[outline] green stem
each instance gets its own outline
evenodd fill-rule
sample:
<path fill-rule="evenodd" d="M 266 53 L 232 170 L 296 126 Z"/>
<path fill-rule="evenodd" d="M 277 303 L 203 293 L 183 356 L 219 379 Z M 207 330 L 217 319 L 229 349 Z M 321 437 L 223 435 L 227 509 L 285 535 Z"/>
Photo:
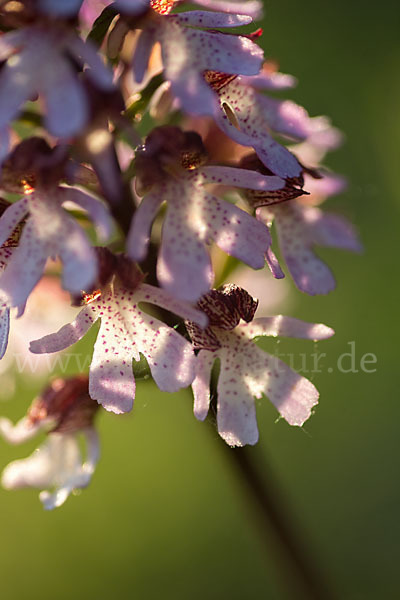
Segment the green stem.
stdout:
<path fill-rule="evenodd" d="M 251 497 L 257 510 L 256 523 L 262 534 L 263 540 L 269 545 L 270 534 L 273 533 L 279 545 L 287 565 L 291 571 L 288 578 L 293 588 L 293 598 L 297 600 L 303 596 L 309 600 L 331 600 L 335 597 L 309 549 L 304 542 L 305 537 L 300 532 L 289 511 L 281 490 L 277 484 L 276 478 L 268 466 L 255 448 L 247 447 L 233 449 L 224 444 L 224 452 L 238 474 L 242 483 Z"/>

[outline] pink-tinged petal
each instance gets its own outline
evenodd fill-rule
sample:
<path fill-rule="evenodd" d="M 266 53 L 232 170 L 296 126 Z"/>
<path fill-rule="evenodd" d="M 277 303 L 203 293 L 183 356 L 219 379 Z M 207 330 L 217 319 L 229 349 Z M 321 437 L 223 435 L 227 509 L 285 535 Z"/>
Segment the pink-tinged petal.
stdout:
<path fill-rule="evenodd" d="M 71 220 L 67 233 L 60 246 L 58 252 L 63 265 L 62 282 L 64 288 L 74 294 L 79 294 L 82 290 L 86 290 L 90 289 L 98 274 L 97 259 L 94 249 L 90 244 L 83 230 Z"/>
<path fill-rule="evenodd" d="M 312 224 L 314 243 L 320 246 L 338 248 L 356 252 L 362 252 L 363 247 L 352 224 L 343 216 L 330 213 L 324 213 L 318 209 L 310 208 L 308 214 L 309 223 Z"/>
<path fill-rule="evenodd" d="M 127 253 L 133 260 L 142 261 L 147 254 L 150 237 L 151 227 L 163 200 L 162 196 L 156 193 L 154 194 L 150 193 L 143 199 L 137 209 L 133 218 L 127 241 Z"/>
<path fill-rule="evenodd" d="M 108 324 L 102 323 L 94 348 L 93 356 L 90 368 L 89 385 L 89 395 L 107 410 L 119 414 L 128 412 L 132 409 L 135 396 L 135 382 L 132 369 L 132 358 L 125 350 L 121 339 L 112 327 L 110 335 Z"/>
<path fill-rule="evenodd" d="M 27 68 L 21 68 L 20 63 L 24 58 L 24 54 L 19 57 L 11 57 L 8 61 L 2 68 L 0 74 L 0 130 L 6 126 L 17 116 L 22 106 L 34 93 L 35 89 L 33 79 L 29 73 Z"/>
<path fill-rule="evenodd" d="M 97 86 L 103 90 L 110 91 L 114 88 L 113 81 L 113 74 L 111 70 L 106 67 L 100 56 L 97 52 L 96 47 L 89 41 L 85 42 L 77 36 L 72 36 L 68 42 L 68 49 L 72 51 L 75 57 L 80 63 L 82 66 L 86 63 L 90 68 L 85 71 L 87 75 L 93 82 Z"/>
<path fill-rule="evenodd" d="M 315 179 L 306 175 L 304 187 L 311 195 L 324 199 L 328 197 L 337 195 L 343 192 L 347 186 L 347 181 L 345 177 L 334 174 L 324 174 L 321 179 Z"/>
<path fill-rule="evenodd" d="M 89 116 L 88 102 L 83 88 L 69 64 L 60 56 L 54 55 L 48 65 L 46 72 L 46 76 L 41 78 L 41 84 L 40 91 L 44 94 L 46 105 L 46 115 L 45 119 L 48 130 L 54 135 L 58 137 L 67 137 L 77 134 L 85 125 Z"/>
<path fill-rule="evenodd" d="M 290 100 L 276 100 L 263 95 L 258 95 L 257 100 L 259 105 L 259 109 L 263 112 L 264 117 L 268 123 L 270 128 L 279 133 L 287 135 L 296 138 L 303 139 L 307 137 L 312 130 L 311 120 L 306 110 L 302 107 Z"/>
<path fill-rule="evenodd" d="M 272 176 L 265 176 L 256 171 L 244 169 L 228 167 L 208 166 L 201 168 L 200 178 L 206 183 L 224 185 L 235 187 L 266 191 L 273 191 L 283 189 L 286 184 L 280 177 Z"/>
<path fill-rule="evenodd" d="M 9 309 L 5 307 L 1 307 L 0 310 L 0 359 L 3 358 L 7 348 L 8 342 L 9 333 L 10 325 L 10 320 Z"/>
<path fill-rule="evenodd" d="M 276 256 L 270 247 L 265 254 L 265 258 L 269 268 L 274 278 L 278 279 L 282 279 L 286 276 L 285 275 L 282 269 Z"/>
<path fill-rule="evenodd" d="M 210 10 L 249 16 L 253 19 L 257 19 L 261 17 L 263 7 L 261 2 L 257 0 L 196 0 L 195 4 L 205 7 Z"/>
<path fill-rule="evenodd" d="M 286 90 L 294 87 L 298 84 L 296 78 L 291 75 L 278 72 L 266 72 L 263 70 L 258 74 L 250 77 L 242 76 L 241 81 L 245 84 L 261 90 L 270 90 L 274 91 L 279 90 Z"/>
<path fill-rule="evenodd" d="M 116 0 L 114 4 L 116 8 L 122 12 L 130 15 L 134 15 L 139 14 L 145 11 L 149 6 L 149 0 Z"/>
<path fill-rule="evenodd" d="M 183 318 L 183 319 L 192 321 L 203 328 L 207 326 L 208 319 L 204 313 L 184 301 L 177 299 L 175 295 L 171 295 L 165 290 L 146 284 L 141 284 L 139 288 L 135 292 L 135 299 L 139 302 L 151 303 L 167 310 Z"/>
<path fill-rule="evenodd" d="M 0 277 L 0 289 L 7 298 L 10 306 L 18 306 L 25 303 L 29 295 L 41 277 L 43 273 L 47 259 L 47 255 L 42 246 L 41 242 L 37 240 L 35 231 L 30 220 L 28 220 L 24 227 L 18 248 L 14 251 L 13 255 L 4 272 Z"/>
<path fill-rule="evenodd" d="M 158 329 L 151 334 L 141 336 L 140 345 L 140 351 L 146 358 L 154 380 L 160 390 L 172 393 L 177 391 L 190 385 L 195 377 L 195 362 L 196 358 L 193 351 L 192 345 L 174 330 L 167 326 L 159 323 Z M 146 319 L 147 325 L 150 319 Z"/>
<path fill-rule="evenodd" d="M 310 415 L 313 406 L 317 403 L 319 394 L 311 382 L 296 373 L 287 365 L 280 360 L 264 352 L 253 343 L 239 334 L 243 333 L 240 328 L 232 332 L 224 332 L 224 349 L 217 352 L 221 357 L 221 364 L 220 381 L 222 376 L 226 382 L 224 397 L 236 406 L 243 394 L 245 402 L 239 415 L 242 416 L 249 403 L 246 393 L 259 399 L 265 394 L 289 424 L 301 426 Z M 245 420 L 239 421 L 241 427 L 245 428 Z M 253 418 L 249 411 L 249 420 L 251 425 Z"/>
<path fill-rule="evenodd" d="M 308 323 L 295 318 L 278 315 L 273 317 L 268 317 L 258 318 L 249 323 L 239 325 L 240 332 L 250 339 L 260 336 L 287 337 L 305 339 L 316 341 L 327 339 L 334 335 L 334 330 L 323 324 Z"/>
<path fill-rule="evenodd" d="M 213 28 L 236 27 L 247 25 L 252 22 L 252 18 L 242 14 L 228 14 L 213 12 L 199 11 L 195 10 L 190 12 L 185 12 L 175 15 L 168 15 L 168 20 L 176 22 L 184 26 L 196 27 Z"/>
<path fill-rule="evenodd" d="M 17 226 L 20 221 L 25 217 L 28 212 L 28 202 L 27 198 L 23 198 L 9 206 L 0 218 L 0 247 L 4 244 L 11 235 Z"/>
<path fill-rule="evenodd" d="M 332 126 L 330 119 L 324 116 L 311 118 L 311 130 L 307 141 L 323 153 L 334 150 L 341 146 L 344 140 L 344 135 L 340 130 Z"/>
<path fill-rule="evenodd" d="M 194 415 L 198 420 L 203 421 L 207 416 L 211 399 L 210 392 L 210 385 L 211 373 L 214 361 L 217 357 L 214 353 L 207 351 L 201 350 L 197 356 L 196 361 L 196 375 L 192 384 L 192 388 L 194 396 Z"/>
<path fill-rule="evenodd" d="M 217 387 L 218 394 L 217 415 L 218 432 L 225 441 L 231 446 L 242 446 L 246 444 L 255 444 L 258 440 L 258 433 L 254 397 L 255 393 L 247 382 L 249 362 L 239 363 L 243 358 L 242 353 L 236 353 L 234 346 L 227 344 L 217 353 L 221 360 L 221 367 Z"/>
<path fill-rule="evenodd" d="M 61 328 L 58 332 L 44 336 L 43 338 L 36 340 L 30 342 L 30 351 L 36 354 L 51 353 L 63 350 L 73 345 L 83 337 L 95 322 L 99 316 L 99 309 L 93 304 L 82 309 L 75 320 L 71 323 L 67 324 Z"/>
<path fill-rule="evenodd" d="M 261 223 L 244 211 L 233 205 L 211 196 L 207 196 L 206 200 L 208 204 L 208 214 L 210 219 L 213 219 L 214 235 L 215 242 L 222 250 L 244 262 L 255 269 L 263 268 L 265 263 L 265 255 L 271 243 L 270 234 L 268 228 L 264 225 L 260 227 Z"/>
<path fill-rule="evenodd" d="M 39 0 L 38 4 L 39 6 L 39 10 L 45 13 L 62 17 L 69 17 L 73 16 L 79 12 L 83 0 Z"/>
<path fill-rule="evenodd" d="M 150 57 L 155 41 L 154 33 L 152 29 L 144 29 L 140 32 L 132 60 L 132 67 L 135 80 L 137 83 L 141 83 L 145 76 Z"/>
<path fill-rule="evenodd" d="M 289 270 L 298 288 L 302 291 L 311 295 L 328 293 L 337 286 L 335 280 L 329 268 L 313 251 L 313 247 L 317 245 L 342 248 L 354 251 L 361 251 L 361 246 L 351 225 L 344 219 L 335 215 L 325 215 L 320 209 L 291 203 L 290 205 L 275 207 L 271 209 L 274 215 L 281 250 Z"/>
<path fill-rule="evenodd" d="M 163 227 L 161 249 L 158 257 L 157 268 L 157 277 L 161 285 L 169 292 L 176 295 L 180 299 L 194 303 L 198 298 L 209 290 L 212 284 L 213 276 L 211 261 L 200 233 L 179 215 L 177 211 L 172 212 L 169 208 Z"/>
<path fill-rule="evenodd" d="M 87 211 L 96 227 L 99 237 L 102 241 L 106 241 L 110 236 L 113 230 L 113 221 L 109 211 L 108 207 L 95 197 L 74 188 L 65 188 L 64 196 L 66 201 L 71 201 L 78 205 L 86 211 Z"/>

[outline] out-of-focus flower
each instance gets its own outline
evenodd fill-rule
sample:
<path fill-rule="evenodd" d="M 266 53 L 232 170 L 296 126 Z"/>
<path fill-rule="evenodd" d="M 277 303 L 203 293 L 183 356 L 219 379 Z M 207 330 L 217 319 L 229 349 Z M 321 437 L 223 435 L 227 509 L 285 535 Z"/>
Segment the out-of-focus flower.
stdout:
<path fill-rule="evenodd" d="M 55 330 L 61 327 L 66 320 L 75 318 L 76 309 L 70 306 L 70 295 L 61 289 L 57 278 L 44 276 L 31 294 L 23 315 L 12 320 L 11 334 L 6 352 L 0 363 L 0 375 L 2 383 L 0 390 L 0 400 L 4 400 L 14 394 L 18 377 L 33 379 L 43 379 L 47 378 L 49 370 L 59 369 L 63 372 L 70 365 L 73 358 L 69 356 L 63 357 L 56 355 L 33 355 L 29 350 L 29 340 L 35 339 L 44 335 L 50 330 Z M 77 367 L 81 370 L 84 366 L 84 359 L 79 361 Z M 0 331 L 3 331 L 1 324 L 0 319 Z"/>
<path fill-rule="evenodd" d="M 271 242 L 266 226 L 260 227 L 257 221 L 247 213 L 234 205 L 207 192 L 205 188 L 207 184 L 262 190 L 266 193 L 292 196 L 298 193 L 278 177 L 261 177 L 255 172 L 227 167 L 201 166 L 205 159 L 204 148 L 200 137 L 195 132 L 183 132 L 177 128 L 168 126 L 156 129 L 147 138 L 142 154 L 137 155 L 137 191 L 142 194 L 148 191 L 135 213 L 127 244 L 128 254 L 135 260 L 143 260 L 147 253 L 151 226 L 162 203 L 168 202 L 157 266 L 157 276 L 161 285 L 176 296 L 189 301 L 195 301 L 211 287 L 213 277 L 211 261 L 206 247 L 214 242 L 224 251 L 236 257 L 255 269 L 263 268 L 266 259 L 271 263 L 269 248 Z"/>
<path fill-rule="evenodd" d="M 31 342 L 30 348 L 33 353 L 49 353 L 61 350 L 70 346 L 83 337 L 93 324 L 100 318 L 101 323 L 90 368 L 89 389 L 90 396 L 104 406 L 107 410 L 117 413 L 127 412 L 132 409 L 135 392 L 135 382 L 132 370 L 132 358 L 136 361 L 140 361 L 140 352 L 146 358 L 153 378 L 160 389 L 169 392 L 175 392 L 189 385 L 194 379 L 195 359 L 191 344 L 173 329 L 142 309 L 139 305 L 144 302 L 155 305 L 187 319 L 194 320 L 201 328 L 206 325 L 207 319 L 205 315 L 188 304 L 160 289 L 140 282 L 142 278 L 129 260 L 117 256 L 116 271 L 120 273 L 101 289 L 86 297 L 86 306 L 78 315 L 74 322 L 63 327 L 56 333 L 48 335 L 39 340 Z M 117 269 L 125 269 L 132 281 L 129 285 L 123 281 L 123 272 Z"/>
<path fill-rule="evenodd" d="M 26 101 L 32 99 L 38 94 L 44 99 L 46 109 L 45 124 L 51 134 L 60 137 L 68 137 L 78 133 L 87 122 L 89 116 L 88 103 L 85 91 L 73 61 L 82 66 L 89 65 L 85 72 L 97 88 L 106 92 L 113 88 L 113 74 L 106 67 L 91 44 L 84 41 L 62 23 L 53 23 L 51 27 L 44 23 L 30 26 L 3 34 L 0 38 L 0 59 L 5 62 L 0 69 L 0 130 L 9 124 L 18 114 Z"/>
<path fill-rule="evenodd" d="M 5 418 L 0 418 L 0 433 L 9 443 L 20 444 L 32 438 L 41 431 L 50 430 L 45 441 L 30 457 L 10 463 L 2 473 L 2 485 L 7 489 L 12 490 L 31 487 L 43 489 L 39 496 L 46 510 L 61 506 L 74 490 L 87 487 L 93 474 L 99 458 L 99 443 L 98 436 L 93 424 L 98 405 L 88 395 L 88 376 L 79 376 L 69 379 L 56 379 L 32 404 L 24 418 L 15 425 Z M 78 437 L 81 432 L 86 440 L 86 459 L 83 460 Z"/>
<path fill-rule="evenodd" d="M 187 325 L 195 348 L 200 349 L 196 365 L 196 377 L 192 385 L 195 400 L 194 413 L 199 420 L 204 420 L 207 415 L 211 399 L 210 386 L 211 372 L 216 359 L 220 359 L 220 369 L 216 391 L 218 396 L 217 405 L 217 416 L 218 430 L 222 438 L 231 446 L 240 446 L 257 443 L 258 437 L 254 398 L 260 399 L 264 393 L 289 424 L 300 426 L 309 418 L 312 409 L 317 403 L 319 395 L 314 385 L 277 358 L 266 353 L 254 344 L 253 339 L 260 336 L 278 336 L 317 340 L 321 340 L 331 337 L 334 333 L 332 329 L 322 324 L 312 324 L 281 315 L 253 320 L 258 304 L 246 291 L 229 283 L 220 290 L 212 290 L 198 302 L 198 307 L 205 312 L 209 319 L 209 325 L 203 332 L 191 323 Z"/>
<path fill-rule="evenodd" d="M 56 164 L 52 164 L 52 157 L 56 157 L 57 150 L 43 147 L 41 138 L 31 138 L 25 142 L 22 142 L 10 159 L 11 171 L 17 160 L 30 160 L 30 155 L 33 151 L 37 163 L 28 179 L 20 178 L 25 190 L 25 196 L 8 207 L 0 218 L 0 245 L 4 244 L 21 221 L 27 217 L 17 248 L 9 258 L 4 272 L 0 278 L 0 292 L 5 295 L 10 306 L 19 306 L 25 303 L 30 293 L 42 275 L 48 258 L 58 256 L 63 264 L 63 287 L 74 294 L 89 288 L 95 281 L 97 274 L 97 265 L 95 253 L 83 229 L 63 209 L 64 202 L 72 202 L 85 210 L 90 216 L 97 228 L 100 238 L 104 240 L 108 238 L 114 225 L 105 205 L 94 197 L 75 188 L 58 185 Z M 54 180 L 51 176 L 52 166 L 55 173 Z M 17 165 L 15 177 L 19 170 Z M 44 162 L 48 161 L 45 169 Z"/>

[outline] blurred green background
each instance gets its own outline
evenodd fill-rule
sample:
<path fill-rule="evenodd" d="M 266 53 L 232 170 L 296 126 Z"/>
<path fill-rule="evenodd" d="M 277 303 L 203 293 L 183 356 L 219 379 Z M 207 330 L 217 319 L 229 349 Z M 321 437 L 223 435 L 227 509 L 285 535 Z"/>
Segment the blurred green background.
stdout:
<path fill-rule="evenodd" d="M 330 200 L 328 206 L 349 216 L 359 229 L 366 250 L 362 257 L 334 250 L 320 250 L 337 275 L 338 289 L 326 297 L 306 298 L 291 285 L 293 317 L 330 324 L 337 332 L 333 339 L 318 345 L 318 351 L 328 353 L 323 371 L 312 379 L 321 392 L 320 405 L 304 430 L 292 428 L 280 421 L 266 399 L 257 405 L 260 440 L 253 458 L 269 465 L 282 490 L 301 538 L 325 573 L 339 599 L 348 600 L 399 598 L 400 481 L 398 432 L 400 418 L 396 327 L 399 291 L 395 242 L 398 238 L 400 114 L 400 11 L 398 2 L 369 3 L 359 0 L 316 1 L 268 0 L 261 41 L 268 56 L 279 60 L 281 70 L 297 76 L 300 85 L 291 95 L 313 115 L 327 114 L 347 136 L 345 147 L 328 157 L 328 165 L 351 180 L 347 193 Z M 0 492 L 1 590 L 6 600 L 39 597 L 45 600 L 74 598 L 99 599 L 128 597 L 163 600 L 264 598 L 282 600 L 302 596 L 293 591 L 293 577 L 271 533 L 267 540 L 259 528 L 257 510 L 229 461 L 216 434 L 193 418 L 189 391 L 169 396 L 158 391 L 152 383 L 139 383 L 134 413 L 122 418 L 103 413 L 98 420 L 102 439 L 102 459 L 89 489 L 52 513 L 44 512 L 34 491 Z M 340 373 L 335 366 L 339 354 L 348 351 L 348 342 L 354 340 L 358 365 L 363 353 L 374 353 L 378 359 L 376 373 Z M 13 419 L 21 417 L 39 385 L 20 380 L 15 398 L 1 407 Z M 12 459 L 28 455 L 35 443 L 12 449 L 0 441 L 1 469 Z M 312 343 L 284 343 L 284 348 L 312 353 Z"/>

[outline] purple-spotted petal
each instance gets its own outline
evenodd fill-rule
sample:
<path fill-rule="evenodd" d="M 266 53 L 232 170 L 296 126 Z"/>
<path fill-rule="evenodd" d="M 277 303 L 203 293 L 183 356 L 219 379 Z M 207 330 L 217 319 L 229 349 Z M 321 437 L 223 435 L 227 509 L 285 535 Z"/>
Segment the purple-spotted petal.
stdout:
<path fill-rule="evenodd" d="M 252 362 L 253 357 L 251 352 L 252 346 L 248 346 L 248 354 L 234 345 L 235 335 L 225 331 L 224 336 L 225 343 L 222 349 L 216 352 L 221 360 L 220 372 L 217 387 L 218 394 L 217 417 L 218 431 L 223 439 L 231 446 L 242 446 L 246 444 L 255 444 L 258 440 L 258 432 L 255 409 L 254 396 L 259 397 L 258 390 L 252 386 L 253 367 Z"/>
<path fill-rule="evenodd" d="M 256 171 L 244 169 L 228 167 L 206 166 L 201 169 L 200 176 L 205 183 L 225 185 L 235 187 L 266 191 L 273 191 L 283 189 L 286 184 L 280 177 L 274 176 L 266 176 Z"/>
<path fill-rule="evenodd" d="M 250 339 L 260 336 L 277 336 L 306 339 L 317 341 L 329 338 L 334 334 L 334 330 L 322 324 L 308 323 L 295 318 L 278 315 L 273 317 L 264 317 L 255 319 L 249 323 L 239 325 L 240 332 L 243 332 L 246 337 Z"/>
<path fill-rule="evenodd" d="M 158 258 L 157 267 L 157 276 L 160 283 L 166 290 L 184 300 L 193 302 L 210 289 L 213 279 L 211 260 L 205 246 L 204 233 L 195 226 L 199 225 L 194 221 L 192 224 L 176 211 L 169 208 L 163 226 L 161 247 Z"/>
<path fill-rule="evenodd" d="M 244 262 L 255 269 L 263 268 L 265 263 L 265 255 L 271 243 L 270 233 L 266 226 L 258 227 L 261 223 L 244 211 L 233 205 L 208 195 L 205 199 L 208 205 L 209 218 L 213 218 L 214 236 L 215 242 L 222 250 Z"/>
<path fill-rule="evenodd" d="M 103 320 L 94 348 L 93 356 L 90 368 L 89 385 L 89 395 L 107 410 L 118 414 L 128 412 L 132 409 L 135 395 L 135 383 L 132 370 L 132 357 L 125 348 L 123 342 L 113 329 L 110 335 L 108 323 Z"/>
<path fill-rule="evenodd" d="M 22 198 L 8 207 L 0 218 L 0 247 L 4 244 L 11 235 L 21 220 L 25 217 L 29 210 L 28 206 L 28 202 L 27 198 Z"/>
<path fill-rule="evenodd" d="M 210 393 L 210 382 L 212 367 L 214 362 L 217 357 L 212 352 L 201 350 L 198 355 L 196 361 L 196 375 L 192 384 L 192 388 L 194 396 L 194 414 L 197 419 L 203 421 L 206 417 L 208 413 L 211 398 Z"/>
<path fill-rule="evenodd" d="M 133 260 L 140 261 L 144 259 L 147 253 L 150 240 L 150 233 L 152 224 L 156 216 L 163 199 L 161 195 L 156 193 L 150 193 L 142 200 L 135 212 L 128 237 L 127 242 L 127 253 Z"/>
<path fill-rule="evenodd" d="M 146 358 L 154 380 L 157 385 L 161 390 L 172 393 L 191 384 L 195 376 L 195 356 L 191 344 L 174 330 L 158 322 L 158 328 L 153 334 L 143 335 L 140 341 L 140 350 Z"/>
<path fill-rule="evenodd" d="M 92 304 L 82 309 L 74 321 L 62 327 L 58 332 L 44 336 L 43 338 L 36 340 L 30 342 L 30 351 L 35 354 L 52 353 L 63 350 L 74 344 L 82 338 L 96 321 L 99 316 L 99 310 Z"/>
<path fill-rule="evenodd" d="M 252 18 L 242 14 L 228 14 L 213 12 L 199 11 L 195 10 L 190 12 L 185 12 L 175 15 L 169 15 L 168 19 L 184 26 L 196 27 L 213 28 L 236 27 L 247 25 L 252 22 Z"/>

